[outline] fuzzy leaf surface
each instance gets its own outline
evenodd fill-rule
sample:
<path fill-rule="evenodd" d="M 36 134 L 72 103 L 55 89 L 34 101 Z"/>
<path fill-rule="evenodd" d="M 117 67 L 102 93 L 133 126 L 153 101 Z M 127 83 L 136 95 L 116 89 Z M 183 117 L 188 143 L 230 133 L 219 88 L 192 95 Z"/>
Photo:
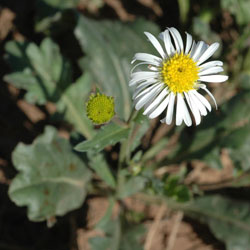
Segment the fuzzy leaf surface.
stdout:
<path fill-rule="evenodd" d="M 207 223 L 211 230 L 218 239 L 226 243 L 226 250 L 249 249 L 250 241 L 250 205 L 249 203 L 224 197 L 219 195 L 212 195 L 196 199 L 192 204 L 185 209 L 188 213 L 198 219 L 203 223 Z"/>
<path fill-rule="evenodd" d="M 11 83 L 18 88 L 27 89 L 27 93 L 25 97 L 26 100 L 31 103 L 44 104 L 48 101 L 55 102 L 59 100 L 63 92 L 72 81 L 71 65 L 60 53 L 59 46 L 49 38 L 45 38 L 41 43 L 40 48 L 34 43 L 30 43 L 27 45 L 20 43 L 11 41 L 6 46 L 6 51 L 7 53 L 6 58 L 12 68 L 15 72 L 5 76 L 5 80 Z"/>
<path fill-rule="evenodd" d="M 90 153 L 89 152 L 88 157 L 90 160 L 89 165 L 90 163 L 90 166 L 99 176 L 103 180 L 110 186 L 113 188 L 115 188 L 116 184 L 114 177 L 107 162 L 102 154 L 94 154 Z"/>
<path fill-rule="evenodd" d="M 39 221 L 48 220 L 55 216 L 61 216 L 72 210 L 81 206 L 86 196 L 87 192 L 86 187 L 91 177 L 91 173 L 87 168 L 84 163 L 77 155 L 72 152 L 71 146 L 68 141 L 58 136 L 54 128 L 47 126 L 43 135 L 36 138 L 34 142 L 30 145 L 26 145 L 22 143 L 18 144 L 13 153 L 12 159 L 15 167 L 19 172 L 13 180 L 9 188 L 9 195 L 12 201 L 19 206 L 28 206 L 28 218 L 33 221 Z"/>
<path fill-rule="evenodd" d="M 61 55 L 58 45 L 49 38 L 45 38 L 41 43 L 39 48 L 35 43 L 26 44 L 10 41 L 6 46 L 6 58 L 11 67 L 14 72 L 10 74 L 6 75 L 4 79 L 12 84 L 16 87 L 27 91 L 25 98 L 28 103 L 45 104 L 48 100 L 56 104 L 58 109 L 57 112 L 61 112 L 61 117 L 73 124 L 76 130 L 88 138 L 92 137 L 94 133 L 92 124 L 86 116 L 84 110 L 84 104 L 90 91 L 92 81 L 90 75 L 86 73 L 79 78 L 75 83 L 72 83 L 72 72 L 70 63 Z"/>
<path fill-rule="evenodd" d="M 96 250 L 102 249 L 105 250 L 142 250 L 143 248 L 139 242 L 145 232 L 145 230 L 144 226 L 140 225 L 131 225 L 123 223 L 120 222 L 122 221 L 118 218 L 114 220 L 109 220 L 106 224 L 102 226 L 103 232 L 104 230 L 105 236 L 103 237 L 94 237 L 89 239 L 89 242 L 91 246 L 91 249 Z"/>
<path fill-rule="evenodd" d="M 81 152 L 85 152 L 89 151 L 98 152 L 105 148 L 105 147 L 109 145 L 113 145 L 127 138 L 129 133 L 129 128 L 120 127 L 120 126 L 114 123 L 111 123 L 107 125 L 102 127 L 92 139 L 90 140 L 85 141 L 76 145 L 75 150 Z"/>

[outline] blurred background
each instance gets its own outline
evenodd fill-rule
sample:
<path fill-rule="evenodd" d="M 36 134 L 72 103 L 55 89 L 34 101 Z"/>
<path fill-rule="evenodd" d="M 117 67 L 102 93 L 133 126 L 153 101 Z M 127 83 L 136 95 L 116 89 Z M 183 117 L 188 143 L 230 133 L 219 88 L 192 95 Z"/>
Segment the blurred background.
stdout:
<path fill-rule="evenodd" d="M 176 212 L 166 211 L 160 206 L 134 202 L 128 198 L 125 203 L 135 214 L 136 220 L 147 228 L 148 234 L 141 237 L 141 248 L 148 250 L 210 250 L 215 249 L 246 250 L 250 249 L 250 127 L 249 123 L 250 113 L 250 0 L 88 0 L 0 0 L 0 195 L 0 250 L 76 250 L 103 249 L 99 247 L 91 248 L 87 240 L 98 235 L 93 226 L 103 217 L 108 204 L 107 198 L 92 195 L 88 195 L 84 204 L 78 209 L 60 217 L 52 228 L 48 228 L 45 222 L 32 222 L 28 220 L 25 207 L 18 207 L 8 198 L 8 187 L 17 172 L 13 166 L 12 153 L 19 141 L 30 145 L 36 137 L 42 133 L 47 124 L 56 127 L 62 137 L 68 139 L 72 130 L 70 114 L 63 116 L 58 112 L 57 95 L 47 99 L 37 90 L 31 90 L 27 85 L 33 78 L 29 75 L 10 74 L 14 72 L 20 72 L 33 53 L 25 54 L 25 50 L 30 43 L 38 45 L 49 36 L 59 48 L 61 54 L 65 60 L 65 72 L 71 64 L 70 81 L 74 82 L 86 71 L 95 76 L 94 63 L 106 63 L 102 54 L 98 55 L 98 45 L 94 40 L 97 33 L 107 32 L 107 40 L 114 37 L 108 44 L 114 48 L 118 60 L 126 56 L 126 48 L 133 47 L 133 42 L 137 39 L 130 29 L 143 37 L 143 31 L 149 31 L 156 34 L 167 27 L 175 26 L 183 35 L 186 30 L 197 40 L 203 40 L 209 44 L 218 41 L 221 45 L 214 57 L 224 62 L 225 75 L 229 75 L 229 81 L 217 84 L 213 83 L 209 85 L 214 94 L 219 106 L 218 111 L 214 110 L 202 123 L 199 128 L 177 129 L 170 135 L 171 143 L 156 156 L 155 161 L 166 164 L 164 156 L 174 149 L 172 160 L 167 162 L 169 173 L 176 172 L 176 166 L 184 167 L 186 172 L 182 176 L 184 184 L 190 189 L 194 196 L 202 194 L 208 198 L 196 206 L 196 216 Z M 154 144 L 170 130 L 152 120 L 149 131 L 142 141 L 145 149 L 149 143 Z M 86 38 L 77 36 L 78 16 L 84 16 Z M 103 72 L 105 81 L 109 81 L 111 72 Z M 110 155 L 111 161 L 116 159 L 117 148 Z M 209 220 L 211 210 L 215 212 L 213 220 Z M 131 60 L 134 52 L 132 51 L 126 60 Z M 94 77 L 93 83 L 98 81 L 98 77 Z M 146 38 L 145 43 L 140 45 L 146 49 Z M 81 63 L 81 58 L 85 58 L 85 62 Z M 162 219 L 162 213 L 168 214 Z M 23 47 L 16 46 L 21 42 Z M 134 247 L 130 250 L 142 249 Z M 92 35 L 93 28 L 96 33 Z"/>

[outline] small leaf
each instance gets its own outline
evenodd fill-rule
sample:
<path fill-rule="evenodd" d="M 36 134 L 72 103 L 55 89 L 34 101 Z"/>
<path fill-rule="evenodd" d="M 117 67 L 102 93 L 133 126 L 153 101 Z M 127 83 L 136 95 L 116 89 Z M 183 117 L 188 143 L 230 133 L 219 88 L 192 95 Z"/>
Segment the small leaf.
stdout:
<path fill-rule="evenodd" d="M 113 208 L 115 204 L 115 200 L 113 198 L 109 198 L 109 205 L 105 214 L 101 219 L 95 226 L 96 229 L 100 229 L 105 230 L 106 225 L 110 222 L 112 214 Z"/>
<path fill-rule="evenodd" d="M 103 126 L 93 138 L 93 139 L 85 141 L 76 145 L 75 150 L 81 152 L 85 152 L 91 150 L 91 151 L 98 152 L 105 148 L 105 147 L 109 145 L 113 145 L 127 138 L 129 133 L 129 128 L 120 127 L 117 124 L 111 123 L 109 125 Z"/>
<path fill-rule="evenodd" d="M 240 74 L 239 79 L 240 87 L 249 91 L 250 89 L 250 72 L 244 72 Z M 248 61 L 250 61 L 249 59 Z"/>
<path fill-rule="evenodd" d="M 177 152 L 175 152 L 175 156 L 178 161 L 196 159 L 201 160 L 207 163 L 211 167 L 217 169 L 221 169 L 222 165 L 220 161 L 220 149 L 218 145 L 219 136 L 216 133 L 216 127 L 208 125 L 210 122 L 216 120 L 216 116 L 209 116 L 200 126 L 195 133 L 190 135 L 187 130 L 183 130 L 180 137 L 179 142 L 179 148 Z"/>
<path fill-rule="evenodd" d="M 88 156 L 88 157 L 90 160 L 90 166 L 97 174 L 103 180 L 110 186 L 113 188 L 115 188 L 116 184 L 114 177 L 111 172 L 110 168 L 102 154 L 93 154 L 89 153 Z"/>
<path fill-rule="evenodd" d="M 250 91 L 244 91 L 237 94 L 221 107 L 221 109 L 225 115 L 223 121 L 219 123 L 221 127 L 230 128 L 234 127 L 235 125 L 247 122 L 250 120 L 250 111 L 249 113 L 250 105 Z"/>
<path fill-rule="evenodd" d="M 129 149 L 131 152 L 137 147 L 141 144 L 141 140 L 142 138 L 148 130 L 148 129 L 150 125 L 149 120 L 146 115 L 145 117 L 140 110 L 137 115 L 134 119 L 134 129 L 131 129 L 130 135 L 131 137 L 130 141 L 133 143 L 130 146 L 129 144 Z"/>
<path fill-rule="evenodd" d="M 105 237 L 94 237 L 89 239 L 89 242 L 91 246 L 91 249 L 96 250 L 102 249 L 105 250 L 118 250 L 119 248 L 120 241 L 121 237 L 121 223 L 119 218 L 118 218 L 114 220 L 109 220 L 102 229 L 106 235 Z"/>
<path fill-rule="evenodd" d="M 238 129 L 237 129 L 224 138 L 223 143 L 222 141 L 222 146 L 228 148 L 230 157 L 234 163 L 234 164 L 238 169 L 242 169 L 246 171 L 250 169 L 249 161 L 250 163 L 250 153 L 249 155 L 250 149 L 250 125 L 247 125 Z"/>
<path fill-rule="evenodd" d="M 164 194 L 168 197 L 170 197 L 175 200 L 179 202 L 185 202 L 190 200 L 191 196 L 189 189 L 183 184 L 179 183 L 179 177 L 175 175 L 172 175 L 167 178 L 164 188 Z"/>
<path fill-rule="evenodd" d="M 36 17 L 35 30 L 38 32 L 43 32 L 47 30 L 53 22 L 58 21 L 61 17 L 62 11 L 68 9 L 77 7 L 77 5 L 79 2 L 79 0 L 36 0 Z"/>
<path fill-rule="evenodd" d="M 109 220 L 103 228 L 102 228 L 105 234 L 105 237 L 97 237 L 91 238 L 90 237 L 89 242 L 91 245 L 91 249 L 96 250 L 132 250 L 130 249 L 137 250 L 143 250 L 142 244 L 140 244 L 140 241 L 142 237 L 145 233 L 145 229 L 143 225 L 133 225 L 126 223 L 128 222 L 121 223 L 121 220 L 122 219 L 118 218 L 114 220 Z"/>
<path fill-rule="evenodd" d="M 196 199 L 193 203 L 184 208 L 187 213 L 203 222 L 208 224 L 211 230 L 219 240 L 223 241 L 226 245 L 226 249 L 230 250 L 243 249 L 249 249 L 250 241 L 250 204 L 246 202 L 235 200 L 218 195 L 212 195 Z"/>
<path fill-rule="evenodd" d="M 147 180 L 145 177 L 139 176 L 133 176 L 126 180 L 125 177 L 123 183 L 121 183 L 119 188 L 118 191 L 118 196 L 121 200 L 122 199 L 126 197 L 130 196 L 138 192 L 143 190 L 147 182 Z"/>
<path fill-rule="evenodd" d="M 20 142 L 15 149 L 12 157 L 14 166 L 19 172 L 12 182 L 9 188 L 9 195 L 12 201 L 19 206 L 28 206 L 28 218 L 33 221 L 39 221 L 48 220 L 55 216 L 61 216 L 72 210 L 81 206 L 85 198 L 87 192 L 86 187 L 91 177 L 91 173 L 77 155 L 72 152 L 71 147 L 68 141 L 57 136 L 56 130 L 52 127 L 47 126 L 43 134 L 37 138 L 32 145 L 25 145 Z"/>
<path fill-rule="evenodd" d="M 5 50 L 7 54 L 5 54 L 5 59 L 11 66 L 12 70 L 17 71 L 21 71 L 27 67 L 30 66 L 29 61 L 29 60 L 26 55 L 26 51 L 28 44 L 27 42 L 22 42 L 22 43 L 14 41 L 8 41 L 5 46 Z"/>

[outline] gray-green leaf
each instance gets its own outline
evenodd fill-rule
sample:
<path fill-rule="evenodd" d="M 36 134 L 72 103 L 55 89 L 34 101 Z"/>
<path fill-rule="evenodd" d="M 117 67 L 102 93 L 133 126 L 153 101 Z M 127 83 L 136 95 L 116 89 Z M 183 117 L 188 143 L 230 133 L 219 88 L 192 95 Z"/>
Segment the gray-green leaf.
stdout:
<path fill-rule="evenodd" d="M 74 126 L 77 131 L 82 133 L 85 137 L 90 138 L 95 134 L 91 121 L 87 118 L 86 113 L 86 106 L 85 104 L 90 93 L 91 89 L 92 80 L 89 74 L 86 73 L 79 77 L 76 82 L 71 84 L 63 93 L 61 97 L 57 103 L 57 111 L 63 114 L 63 118 L 67 121 L 74 125 Z"/>
<path fill-rule="evenodd" d="M 45 104 L 48 101 L 57 102 L 60 98 L 62 93 L 72 81 L 71 65 L 60 53 L 59 46 L 49 38 L 45 38 L 42 42 L 39 48 L 36 44 L 32 43 L 25 45 L 21 43 L 17 43 L 9 42 L 6 46 L 7 56 L 6 54 L 7 59 L 11 64 L 13 71 L 18 70 L 16 72 L 6 75 L 4 79 L 19 88 L 22 88 L 28 91 L 26 98 L 29 102 L 41 104 Z M 16 61 L 12 59 L 16 57 Z"/>
<path fill-rule="evenodd" d="M 248 125 L 237 129 L 224 138 L 223 143 L 222 141 L 222 146 L 227 148 L 229 150 L 229 154 L 233 162 L 237 168 L 246 171 L 250 169 L 250 163 L 249 165 L 250 159 L 250 153 L 249 155 L 250 149 L 250 125 Z"/>
<path fill-rule="evenodd" d="M 120 187 L 119 187 L 117 196 L 121 199 L 125 198 L 134 194 L 138 192 L 143 190 L 147 182 L 147 180 L 145 177 L 139 176 L 133 176 L 128 179 L 127 179 L 123 176 L 119 177 L 122 178 L 123 178 L 120 184 Z"/>
<path fill-rule="evenodd" d="M 143 248 L 139 241 L 145 233 L 145 229 L 143 225 L 130 225 L 127 223 L 121 223 L 121 222 L 120 218 L 118 218 L 114 220 L 109 220 L 102 228 L 105 234 L 105 237 L 97 237 L 91 238 L 90 237 L 89 242 L 91 245 L 91 249 L 96 250 L 102 249 L 103 250 L 142 250 Z"/>
<path fill-rule="evenodd" d="M 12 182 L 8 191 L 11 200 L 19 206 L 28 206 L 28 218 L 33 221 L 39 221 L 48 220 L 55 216 L 61 216 L 72 210 L 81 206 L 86 196 L 86 187 L 91 177 L 91 173 L 87 168 L 84 163 L 77 155 L 72 152 L 71 146 L 68 141 L 58 136 L 55 128 L 47 126 L 43 134 L 37 138 L 32 145 L 25 145 L 20 142 L 15 149 L 12 157 L 14 166 L 19 172 Z"/>
<path fill-rule="evenodd" d="M 27 90 L 25 97 L 26 100 L 31 103 L 44 104 L 48 101 L 56 103 L 58 112 L 61 112 L 65 119 L 74 125 L 76 130 L 82 133 L 87 138 L 91 138 L 94 134 L 93 126 L 85 114 L 85 102 L 90 91 L 92 81 L 90 75 L 86 73 L 79 78 L 76 83 L 72 83 L 72 78 L 71 65 L 61 54 L 58 45 L 49 38 L 45 38 L 41 43 L 40 47 L 33 43 L 26 44 L 14 42 L 7 43 L 6 48 L 7 53 L 6 57 L 14 72 L 10 74 L 6 75 L 4 79 L 19 88 Z"/>
<path fill-rule="evenodd" d="M 88 157 L 90 160 L 89 165 L 90 163 L 90 166 L 97 174 L 103 180 L 110 186 L 115 189 L 116 183 L 111 171 L 110 168 L 103 155 L 99 153 L 100 154 L 94 154 L 90 153 L 89 152 Z"/>
<path fill-rule="evenodd" d="M 76 145 L 75 150 L 82 152 L 90 151 L 98 152 L 105 148 L 105 147 L 109 145 L 113 145 L 120 141 L 126 139 L 128 136 L 130 128 L 122 127 L 114 123 L 111 123 L 107 125 L 102 127 L 94 137 L 90 140 L 85 141 Z"/>
<path fill-rule="evenodd" d="M 204 197 L 196 199 L 193 203 L 185 208 L 186 212 L 192 216 L 199 219 L 203 222 L 208 224 L 210 228 L 217 238 L 225 243 L 227 247 L 227 250 L 238 250 L 240 249 L 249 250 L 250 242 L 250 204 L 246 202 L 235 200 L 218 195 L 212 195 L 210 196 Z"/>

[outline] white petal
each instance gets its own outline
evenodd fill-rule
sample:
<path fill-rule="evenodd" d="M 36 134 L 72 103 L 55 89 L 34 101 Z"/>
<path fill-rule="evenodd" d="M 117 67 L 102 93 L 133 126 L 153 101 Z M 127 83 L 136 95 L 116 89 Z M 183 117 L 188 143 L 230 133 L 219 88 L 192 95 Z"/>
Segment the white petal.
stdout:
<path fill-rule="evenodd" d="M 200 87 L 206 91 L 212 99 L 214 102 L 217 110 L 217 104 L 215 99 L 211 92 L 206 88 L 206 85 L 202 84 L 200 84 Z"/>
<path fill-rule="evenodd" d="M 219 45 L 220 44 L 216 42 L 216 43 L 211 44 L 208 48 L 199 59 L 197 63 L 197 65 L 199 65 L 205 61 L 214 54 L 214 52 L 218 49 Z"/>
<path fill-rule="evenodd" d="M 159 73 L 157 72 L 152 72 L 142 71 L 140 72 L 136 72 L 131 74 L 131 80 L 129 82 L 129 86 L 132 86 L 140 82 L 144 81 L 148 79 L 154 79 L 158 78 Z"/>
<path fill-rule="evenodd" d="M 228 76 L 222 75 L 210 75 L 208 76 L 200 76 L 199 80 L 201 81 L 208 82 L 213 82 L 217 83 L 226 81 L 228 78 Z"/>
<path fill-rule="evenodd" d="M 193 55 L 196 49 L 196 43 L 194 40 L 190 51 L 190 57 L 192 58 Z"/>
<path fill-rule="evenodd" d="M 178 30 L 173 27 L 169 28 L 169 29 L 172 35 L 176 46 L 176 50 L 179 52 L 183 51 L 184 50 L 183 41 L 180 34 Z"/>
<path fill-rule="evenodd" d="M 224 69 L 222 67 L 216 66 L 214 67 L 207 68 L 207 69 L 200 72 L 199 73 L 198 75 L 201 76 L 212 74 L 214 74 L 219 73 L 224 71 Z"/>
<path fill-rule="evenodd" d="M 223 62 L 219 61 L 211 61 L 206 63 L 205 63 L 199 66 L 200 68 L 200 72 L 207 69 L 208 68 L 218 66 L 223 66 Z"/>
<path fill-rule="evenodd" d="M 206 108 L 210 111 L 211 111 L 211 106 L 207 99 L 198 92 L 199 91 L 193 90 L 192 92 L 200 101 L 201 102 L 203 103 Z"/>
<path fill-rule="evenodd" d="M 184 94 L 188 103 L 189 106 L 193 114 L 195 119 L 196 125 L 199 125 L 201 121 L 201 116 L 199 110 L 196 106 L 195 103 L 193 103 L 189 96 L 189 93 L 185 93 L 184 91 Z"/>
<path fill-rule="evenodd" d="M 180 126 L 183 120 L 183 115 L 184 117 L 183 111 L 184 113 L 183 107 L 183 103 L 181 101 L 181 95 L 179 92 L 177 95 L 177 101 L 176 116 L 176 125 L 179 126 Z"/>
<path fill-rule="evenodd" d="M 206 48 L 206 44 L 202 41 L 199 41 L 196 46 L 194 53 L 193 53 L 192 57 L 195 62 L 200 58 L 201 54 L 204 49 L 204 45 Z"/>
<path fill-rule="evenodd" d="M 188 110 L 183 97 L 182 94 L 178 93 L 177 96 L 177 105 L 176 122 L 176 126 L 181 125 L 183 119 L 187 126 L 191 126 L 192 125 L 192 121 Z M 178 116 L 178 120 L 177 122 L 177 118 Z M 179 112 L 179 116 L 178 114 Z"/>
<path fill-rule="evenodd" d="M 151 102 L 154 97 L 161 91 L 163 84 L 159 84 L 155 85 L 155 88 L 154 88 L 149 92 L 144 95 L 140 96 L 142 97 L 137 99 L 135 101 L 135 109 L 138 110 L 142 108 L 146 103 Z"/>
<path fill-rule="evenodd" d="M 148 68 L 153 71 L 157 71 L 158 73 L 159 69 L 160 68 L 150 65 L 148 65 Z"/>
<path fill-rule="evenodd" d="M 160 66 L 160 65 L 162 61 L 162 59 L 154 55 L 153 55 L 146 53 L 136 53 L 131 63 L 134 63 L 136 60 L 148 62 L 148 63 L 156 66 Z"/>
<path fill-rule="evenodd" d="M 185 101 L 183 100 L 184 115 L 184 121 L 185 123 L 188 127 L 192 125 L 192 120 L 190 114 L 186 105 Z"/>
<path fill-rule="evenodd" d="M 139 72 L 135 72 L 131 74 L 131 78 L 141 78 L 150 76 L 151 77 L 158 76 L 159 74 L 155 72 L 147 71 L 137 71 Z"/>
<path fill-rule="evenodd" d="M 152 119 L 160 115 L 166 108 L 169 103 L 170 95 L 168 95 L 160 104 L 152 113 L 150 113 L 148 117 L 151 119 Z"/>
<path fill-rule="evenodd" d="M 131 69 L 130 74 L 132 74 L 136 67 L 140 66 L 141 65 L 147 65 L 150 63 L 146 62 L 141 62 L 137 64 Z M 149 69 L 150 69 L 150 68 L 149 67 Z"/>
<path fill-rule="evenodd" d="M 188 33 L 186 31 L 186 35 L 187 39 L 186 37 L 186 43 L 185 54 L 188 54 L 190 49 L 192 45 L 192 36 Z"/>
<path fill-rule="evenodd" d="M 201 55 L 203 55 L 203 54 L 209 47 L 209 45 L 205 43 L 204 44 L 201 51 Z M 200 58 L 200 57 L 199 56 L 199 58 Z"/>
<path fill-rule="evenodd" d="M 160 34 L 162 36 L 164 43 L 165 48 L 168 56 L 171 57 L 174 52 L 174 48 L 172 44 L 169 32 L 169 30 L 166 30 Z"/>
<path fill-rule="evenodd" d="M 162 47 L 159 42 L 153 35 L 148 32 L 144 32 L 144 33 L 148 38 L 153 45 L 162 57 L 163 58 L 167 57 L 166 56 L 162 48 Z"/>
<path fill-rule="evenodd" d="M 190 90 L 189 92 L 189 96 L 192 103 L 194 103 L 194 104 L 198 109 L 200 113 L 202 116 L 206 116 L 207 115 L 207 111 L 205 107 L 201 101 L 200 103 L 200 101 Z"/>
<path fill-rule="evenodd" d="M 153 79 L 149 79 L 151 80 L 148 80 L 139 84 L 136 88 L 133 95 L 132 99 L 136 99 L 135 98 L 143 89 L 147 87 L 149 88 L 149 85 L 153 84 L 157 82 L 157 80 Z"/>
<path fill-rule="evenodd" d="M 136 93 L 134 93 L 133 98 L 136 102 L 136 98 L 137 99 L 151 91 L 151 90 L 155 88 L 156 85 L 160 85 L 156 83 L 157 84 L 152 84 L 154 85 L 150 86 L 142 91 L 140 92 L 141 91 L 136 91 Z"/>
<path fill-rule="evenodd" d="M 145 110 L 143 114 L 146 115 L 148 115 L 158 104 L 159 106 L 159 104 L 168 93 L 168 91 L 165 87 L 162 91 L 155 99 Z"/>
<path fill-rule="evenodd" d="M 171 91 L 169 103 L 167 111 L 166 120 L 166 124 L 170 125 L 172 121 L 174 108 L 175 98 L 175 94 L 172 92 Z"/>

